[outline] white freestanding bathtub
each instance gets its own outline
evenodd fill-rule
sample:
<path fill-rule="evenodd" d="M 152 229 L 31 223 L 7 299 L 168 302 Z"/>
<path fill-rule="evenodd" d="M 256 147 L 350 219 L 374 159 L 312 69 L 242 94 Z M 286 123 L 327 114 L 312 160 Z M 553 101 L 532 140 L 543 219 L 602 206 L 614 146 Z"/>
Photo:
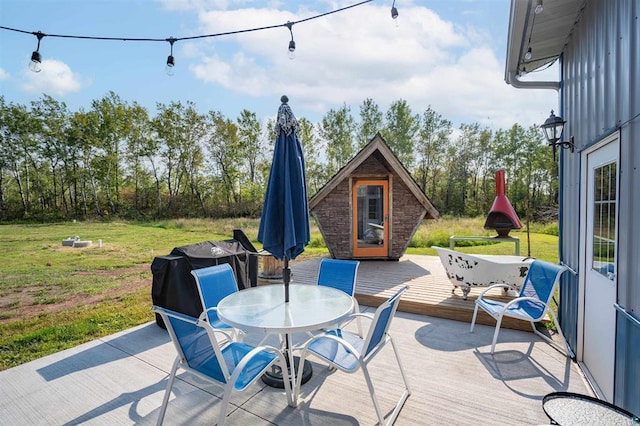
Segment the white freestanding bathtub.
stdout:
<path fill-rule="evenodd" d="M 440 259 L 453 286 L 452 295 L 457 287 L 462 288 L 464 301 L 466 300 L 472 286 L 487 286 L 500 283 L 506 284 L 518 292 L 522 285 L 530 264 L 534 259 L 521 256 L 507 255 L 491 255 L 469 254 L 435 246 L 431 246 L 438 252 Z"/>

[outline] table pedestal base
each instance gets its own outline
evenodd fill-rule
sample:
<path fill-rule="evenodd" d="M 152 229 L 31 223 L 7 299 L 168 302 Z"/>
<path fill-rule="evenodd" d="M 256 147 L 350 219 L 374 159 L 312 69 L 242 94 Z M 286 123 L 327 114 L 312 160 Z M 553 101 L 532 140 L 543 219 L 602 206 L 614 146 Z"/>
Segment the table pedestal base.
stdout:
<path fill-rule="evenodd" d="M 280 367 L 276 365 L 272 365 L 271 369 L 264 373 L 261 378 L 263 382 L 267 385 L 271 387 L 283 389 L 284 387 L 284 382 L 282 376 L 282 372 Z M 306 383 L 311 377 L 313 372 L 312 370 L 312 366 L 306 359 L 303 366 L 302 371 L 300 371 L 299 366 L 300 357 L 294 356 L 294 364 L 295 370 L 298 374 L 302 374 L 302 384 Z"/>

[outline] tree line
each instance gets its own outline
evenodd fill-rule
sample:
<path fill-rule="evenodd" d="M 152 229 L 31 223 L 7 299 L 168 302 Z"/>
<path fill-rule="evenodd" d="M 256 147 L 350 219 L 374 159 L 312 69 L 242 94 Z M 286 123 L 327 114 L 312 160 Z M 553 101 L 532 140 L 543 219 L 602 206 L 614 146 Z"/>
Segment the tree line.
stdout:
<path fill-rule="evenodd" d="M 255 113 L 245 109 L 234 120 L 217 111 L 199 112 L 193 102 L 157 103 L 154 115 L 136 102 L 126 102 L 112 91 L 100 99 L 93 100 L 89 110 L 70 111 L 66 104 L 46 95 L 28 105 L 8 102 L 0 95 L 0 220 L 50 220 L 100 218 L 152 219 L 187 217 L 224 217 L 255 216 L 260 214 L 275 140 L 273 118 L 261 123 Z M 469 216 L 487 214 L 495 196 L 494 173 L 498 168 L 506 170 L 508 197 L 520 215 L 553 211 L 557 205 L 557 166 L 539 128 L 514 124 L 510 129 L 493 131 L 474 123 L 453 127 L 452 123 L 430 107 L 420 113 L 414 113 L 406 100 L 396 100 L 385 113 L 372 98 L 363 101 L 356 116 L 347 105 L 328 111 L 317 124 L 299 116 L 299 135 L 304 151 L 309 194 L 313 195 L 375 135 L 379 132 L 441 214 Z"/>

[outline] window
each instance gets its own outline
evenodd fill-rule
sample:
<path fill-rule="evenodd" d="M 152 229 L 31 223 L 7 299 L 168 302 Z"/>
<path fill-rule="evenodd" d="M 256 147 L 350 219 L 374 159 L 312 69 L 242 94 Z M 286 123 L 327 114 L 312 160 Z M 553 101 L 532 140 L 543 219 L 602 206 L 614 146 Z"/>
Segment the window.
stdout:
<path fill-rule="evenodd" d="M 611 278 L 615 272 L 616 224 L 617 196 L 616 188 L 617 184 L 616 179 L 617 174 L 616 163 L 609 163 L 594 170 L 594 195 L 593 246 L 593 255 L 592 268 L 603 275 Z"/>

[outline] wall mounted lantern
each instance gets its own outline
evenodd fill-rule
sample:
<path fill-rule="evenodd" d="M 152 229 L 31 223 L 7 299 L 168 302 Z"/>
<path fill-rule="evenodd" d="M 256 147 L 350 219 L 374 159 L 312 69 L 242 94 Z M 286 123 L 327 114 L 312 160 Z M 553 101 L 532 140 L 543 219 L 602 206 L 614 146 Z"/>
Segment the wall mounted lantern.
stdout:
<path fill-rule="evenodd" d="M 553 110 L 551 110 L 551 114 L 540 127 L 544 130 L 545 136 L 549 143 L 553 148 L 554 162 L 556 158 L 556 150 L 558 145 L 565 149 L 569 149 L 574 152 L 575 145 L 573 135 L 569 141 L 564 141 L 558 142 L 560 139 L 563 131 L 564 125 L 567 122 L 560 117 L 554 114 Z"/>

